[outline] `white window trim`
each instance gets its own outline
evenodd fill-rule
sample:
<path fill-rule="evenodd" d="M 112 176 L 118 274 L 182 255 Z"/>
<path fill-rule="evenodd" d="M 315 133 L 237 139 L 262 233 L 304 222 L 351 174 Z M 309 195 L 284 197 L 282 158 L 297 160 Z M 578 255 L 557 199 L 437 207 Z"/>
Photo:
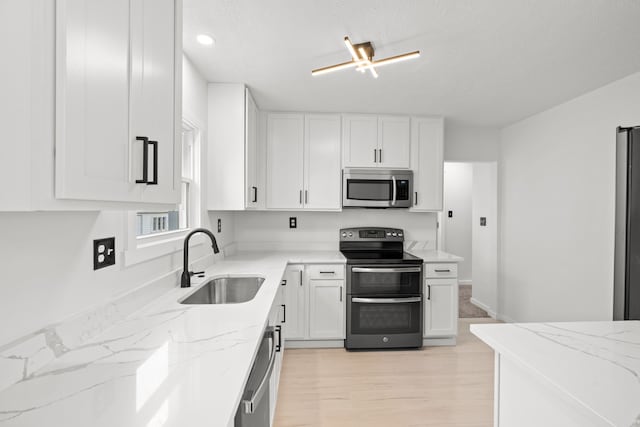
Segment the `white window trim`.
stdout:
<path fill-rule="evenodd" d="M 126 267 L 171 254 L 182 251 L 185 236 L 194 228 L 198 228 L 202 223 L 202 214 L 201 210 L 202 196 L 201 188 L 202 177 L 201 173 L 202 165 L 202 132 L 200 127 L 193 121 L 183 117 L 182 123 L 183 129 L 187 128 L 194 131 L 194 176 L 194 180 L 189 179 L 190 199 L 194 201 L 193 207 L 189 210 L 189 228 L 141 236 L 136 236 L 136 211 L 125 212 L 127 226 L 125 231 L 127 248 L 124 252 L 124 266 Z M 206 243 L 205 236 L 194 236 L 189 243 L 190 248 L 201 245 Z M 179 186 L 182 186 L 183 179 L 181 177 Z M 199 193 L 201 197 L 193 197 Z"/>

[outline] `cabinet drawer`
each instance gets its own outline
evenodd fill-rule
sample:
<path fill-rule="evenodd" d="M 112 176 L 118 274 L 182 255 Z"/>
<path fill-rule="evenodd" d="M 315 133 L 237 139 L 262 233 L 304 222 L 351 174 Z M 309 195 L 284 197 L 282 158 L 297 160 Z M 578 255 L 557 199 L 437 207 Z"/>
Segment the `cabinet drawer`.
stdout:
<path fill-rule="evenodd" d="M 322 265 L 307 265 L 307 271 L 308 279 L 344 279 L 345 273 L 345 266 L 342 264 L 332 264 Z"/>
<path fill-rule="evenodd" d="M 457 263 L 426 263 L 424 273 L 425 278 L 440 278 L 457 277 Z"/>

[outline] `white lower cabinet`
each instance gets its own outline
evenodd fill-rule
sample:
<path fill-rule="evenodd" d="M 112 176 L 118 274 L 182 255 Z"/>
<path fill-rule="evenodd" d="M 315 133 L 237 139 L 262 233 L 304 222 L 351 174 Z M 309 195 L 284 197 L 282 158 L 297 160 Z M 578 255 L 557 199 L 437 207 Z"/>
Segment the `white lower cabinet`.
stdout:
<path fill-rule="evenodd" d="M 284 335 L 285 339 L 304 339 L 306 335 L 306 293 L 303 284 L 303 279 L 304 265 L 290 265 L 287 269 L 283 278 L 284 285 L 283 287 L 285 296 L 284 300 L 286 316 Z"/>
<path fill-rule="evenodd" d="M 456 337 L 457 333 L 458 305 L 458 281 L 456 276 L 457 272 L 457 264 L 453 263 L 451 264 L 425 264 L 425 279 L 424 298 L 425 302 L 424 311 L 424 338 L 430 338 Z"/>
<path fill-rule="evenodd" d="M 345 268 L 343 264 L 311 264 L 309 265 L 292 265 L 288 267 L 283 278 L 284 286 L 286 320 L 284 332 L 287 340 L 294 341 L 299 344 L 304 341 L 341 340 L 345 338 L 345 289 L 344 272 Z M 312 342 L 308 346 L 313 347 Z"/>
<path fill-rule="evenodd" d="M 309 339 L 345 339 L 344 289 L 344 280 L 309 279 Z"/>

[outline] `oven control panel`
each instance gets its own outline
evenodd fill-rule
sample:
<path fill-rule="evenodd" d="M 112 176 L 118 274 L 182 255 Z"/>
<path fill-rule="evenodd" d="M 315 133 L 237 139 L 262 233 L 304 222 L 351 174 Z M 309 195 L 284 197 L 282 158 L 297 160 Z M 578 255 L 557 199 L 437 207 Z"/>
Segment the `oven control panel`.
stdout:
<path fill-rule="evenodd" d="M 339 233 L 340 241 L 353 241 L 370 242 L 381 241 L 383 242 L 404 241 L 404 232 L 402 229 L 375 227 L 362 228 L 358 227 L 356 228 L 349 228 L 341 229 Z"/>

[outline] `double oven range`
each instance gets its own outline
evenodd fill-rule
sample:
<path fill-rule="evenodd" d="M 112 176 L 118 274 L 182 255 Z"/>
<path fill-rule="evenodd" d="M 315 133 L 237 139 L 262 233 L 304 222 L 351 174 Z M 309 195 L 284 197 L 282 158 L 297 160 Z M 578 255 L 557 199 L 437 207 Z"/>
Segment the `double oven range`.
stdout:
<path fill-rule="evenodd" d="M 365 228 L 349 228 L 340 230 L 340 251 L 346 257 L 347 323 L 345 346 L 348 350 L 406 348 L 418 348 L 422 346 L 423 319 L 423 260 L 403 251 L 404 232 L 400 229 L 373 227 Z"/>

